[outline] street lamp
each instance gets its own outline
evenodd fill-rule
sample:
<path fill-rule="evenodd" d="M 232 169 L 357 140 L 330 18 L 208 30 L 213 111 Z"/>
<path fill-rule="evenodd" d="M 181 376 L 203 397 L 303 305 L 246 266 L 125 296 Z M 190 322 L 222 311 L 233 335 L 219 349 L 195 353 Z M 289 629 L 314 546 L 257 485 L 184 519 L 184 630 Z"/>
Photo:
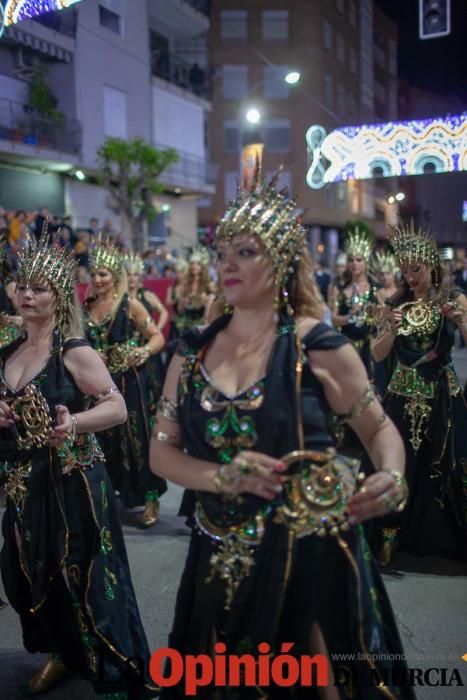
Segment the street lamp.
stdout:
<path fill-rule="evenodd" d="M 392 194 L 388 195 L 387 200 L 388 204 L 393 204 L 396 202 L 402 202 L 405 198 L 406 197 L 405 193 L 401 192 L 399 192 Z"/>
<path fill-rule="evenodd" d="M 301 75 L 299 71 L 290 71 L 290 72 L 286 74 L 285 78 L 284 78 L 287 83 L 291 85 L 297 84 L 299 82 Z"/>
<path fill-rule="evenodd" d="M 249 108 L 246 113 L 246 118 L 249 123 L 253 124 L 257 124 L 259 123 L 261 118 L 261 114 L 259 110 L 256 108 Z"/>

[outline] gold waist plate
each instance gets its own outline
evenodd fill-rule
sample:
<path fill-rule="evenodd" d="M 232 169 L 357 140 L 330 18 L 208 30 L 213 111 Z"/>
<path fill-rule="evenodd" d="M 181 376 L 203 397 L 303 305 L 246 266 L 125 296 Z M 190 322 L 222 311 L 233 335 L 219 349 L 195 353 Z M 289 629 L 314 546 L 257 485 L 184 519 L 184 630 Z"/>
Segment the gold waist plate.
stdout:
<path fill-rule="evenodd" d="M 436 381 L 426 381 L 415 368 L 410 368 L 398 363 L 389 384 L 388 391 L 391 393 L 403 396 L 409 398 L 416 396 L 431 399 L 435 398 L 436 388 Z M 454 396 L 460 393 L 461 389 L 457 377 L 452 367 L 447 367 L 447 373 L 449 392 L 450 396 Z"/>

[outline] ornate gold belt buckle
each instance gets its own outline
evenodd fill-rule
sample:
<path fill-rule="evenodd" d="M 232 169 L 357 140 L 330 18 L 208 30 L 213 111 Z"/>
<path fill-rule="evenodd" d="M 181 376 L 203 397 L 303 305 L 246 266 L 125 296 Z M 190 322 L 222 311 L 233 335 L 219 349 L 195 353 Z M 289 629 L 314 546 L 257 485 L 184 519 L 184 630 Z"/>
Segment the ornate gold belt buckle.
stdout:
<path fill-rule="evenodd" d="M 275 522 L 281 523 L 296 533 L 298 538 L 311 534 L 316 534 L 323 537 L 329 534 L 337 536 L 340 530 L 349 530 L 349 525 L 346 510 L 347 502 L 357 490 L 365 478 L 364 474 L 359 472 L 360 461 L 339 455 L 331 448 L 325 452 L 308 450 L 296 450 L 282 457 L 282 461 L 289 468 L 298 461 L 302 464 L 299 472 L 285 476 L 283 492 L 284 503 L 277 508 Z"/>

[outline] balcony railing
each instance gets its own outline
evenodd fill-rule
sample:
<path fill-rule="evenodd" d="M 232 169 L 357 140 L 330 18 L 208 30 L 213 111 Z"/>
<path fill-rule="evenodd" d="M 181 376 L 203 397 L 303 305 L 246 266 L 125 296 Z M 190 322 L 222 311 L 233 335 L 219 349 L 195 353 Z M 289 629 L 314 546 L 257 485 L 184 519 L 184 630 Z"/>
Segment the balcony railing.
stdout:
<path fill-rule="evenodd" d="M 52 30 L 73 38 L 76 38 L 77 16 L 77 10 L 74 8 L 69 8 L 60 12 L 48 12 L 34 18 L 34 21 Z"/>
<path fill-rule="evenodd" d="M 82 130 L 81 123 L 75 119 L 65 118 L 61 121 L 44 118 L 27 105 L 0 98 L 0 145 L 2 140 L 34 146 L 40 148 L 50 148 L 62 152 L 72 154 L 79 154 L 81 147 L 81 140 Z"/>
<path fill-rule="evenodd" d="M 207 16 L 209 16 L 210 12 L 211 0 L 186 0 L 190 6 Z"/>
<path fill-rule="evenodd" d="M 168 82 L 176 85 L 191 92 L 196 95 L 205 99 L 210 100 L 212 95 L 212 87 L 210 77 L 205 69 L 201 68 L 196 62 L 192 64 L 185 61 L 174 54 L 162 49 L 152 49 L 151 60 L 152 74 Z"/>
<path fill-rule="evenodd" d="M 211 186 L 215 184 L 217 175 L 217 166 L 203 159 L 184 152 L 177 149 L 179 156 L 179 161 L 172 165 L 164 171 L 161 180 L 166 184 L 204 191 L 207 186 Z M 154 144 L 159 149 L 166 149 L 168 145 Z"/>

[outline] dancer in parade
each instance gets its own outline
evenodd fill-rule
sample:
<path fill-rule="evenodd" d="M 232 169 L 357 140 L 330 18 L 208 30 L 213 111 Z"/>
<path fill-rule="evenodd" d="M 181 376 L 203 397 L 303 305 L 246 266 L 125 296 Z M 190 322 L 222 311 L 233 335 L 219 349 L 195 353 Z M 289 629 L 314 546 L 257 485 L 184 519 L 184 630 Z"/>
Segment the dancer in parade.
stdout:
<path fill-rule="evenodd" d="M 146 309 L 150 317 L 154 312 L 158 314 L 158 320 L 156 324 L 156 329 L 162 332 L 168 320 L 168 311 L 154 292 L 142 286 L 142 279 L 144 272 L 144 262 L 140 255 L 136 253 L 129 253 L 124 256 L 124 263 L 127 274 L 128 284 L 128 293 L 130 298 L 139 300 Z"/>
<path fill-rule="evenodd" d="M 333 683 L 332 657 L 339 649 L 350 660 L 371 647 L 366 662 L 346 661 L 351 671 L 370 672 L 380 678 L 386 666 L 385 653 L 401 654 L 400 640 L 384 587 L 358 524 L 367 518 L 403 508 L 406 496 L 403 442 L 377 400 L 361 360 L 347 339 L 320 321 L 323 303 L 312 277 L 305 232 L 296 213 L 296 205 L 276 189 L 276 178 L 261 186 L 256 178 L 251 191 L 240 191 L 217 228 L 217 248 L 221 315 L 207 327 L 184 332 L 169 368 L 151 442 L 151 466 L 157 473 L 196 492 L 196 522 L 178 595 L 169 646 L 184 654 L 211 653 L 221 645 L 226 654 L 256 654 L 261 642 L 276 655 L 285 641 L 293 644 L 292 655 L 321 653 L 330 661 L 330 687 L 320 689 L 323 698 L 343 697 Z M 356 464 L 334 454 L 330 422 L 331 411 L 337 411 L 361 437 L 378 471 L 365 481 L 365 489 L 352 496 Z M 354 686 L 354 698 L 413 698 L 410 688 L 396 689 L 390 681 L 385 688 Z M 268 688 L 269 698 L 316 697 L 316 688 Z M 219 698 L 260 698 L 258 687 L 219 690 Z M 182 688 L 163 689 L 162 698 L 184 697 Z M 212 686 L 199 690 L 199 698 L 214 698 Z"/>
<path fill-rule="evenodd" d="M 209 254 L 206 248 L 202 247 L 194 250 L 190 257 L 181 296 L 178 301 L 179 317 L 179 327 L 183 329 L 191 328 L 203 322 L 207 317 L 214 296 L 212 292 L 211 283 L 209 276 Z"/>
<path fill-rule="evenodd" d="M 150 473 L 149 462 L 150 414 L 151 390 L 147 362 L 151 356 L 161 351 L 164 345 L 164 338 L 142 303 L 128 296 L 126 274 L 121 253 L 111 244 L 99 240 L 90 252 L 90 267 L 93 295 L 85 301 L 86 317 L 86 332 L 91 345 L 101 354 L 115 383 L 123 395 L 128 411 L 127 423 L 101 434 L 100 438 L 112 483 L 122 502 L 127 508 L 144 505 L 144 511 L 138 523 L 139 529 L 155 526 L 159 511 L 159 498 L 167 488 L 164 480 Z"/>
<path fill-rule="evenodd" d="M 11 274 L 11 269 L 6 260 L 6 241 L 4 237 L 0 236 L 0 348 L 10 343 L 18 336 L 23 325 L 23 320 L 17 311 L 16 284 L 14 279 Z"/>
<path fill-rule="evenodd" d="M 377 280 L 382 284 L 381 288 L 377 292 L 377 296 L 379 303 L 375 316 L 378 326 L 386 318 L 385 305 L 396 293 L 397 289 L 396 284 L 395 277 L 399 272 L 395 258 L 393 254 L 387 251 L 377 251 L 372 261 L 372 270 Z M 384 397 L 386 393 L 387 387 L 395 368 L 396 362 L 396 357 L 393 350 L 380 362 L 375 362 L 375 383 L 380 397 Z"/>
<path fill-rule="evenodd" d="M 407 477 L 410 495 L 407 509 L 400 515 L 386 518 L 372 529 L 371 541 L 382 565 L 389 565 L 397 548 L 408 553 L 457 559 L 466 557 L 467 510 L 465 485 L 467 477 L 467 408 L 453 367 L 451 354 L 457 327 L 467 339 L 467 301 L 465 295 L 453 292 L 450 276 L 444 275 L 435 242 L 421 229 L 416 230 L 412 221 L 410 225 L 396 228 L 391 242 L 402 277 L 397 293 L 388 300 L 384 331 L 380 332 L 373 349 L 374 357 L 381 362 L 394 350 L 397 360 L 384 406 L 401 433 L 407 451 Z"/>
<path fill-rule="evenodd" d="M 145 682 L 149 652 L 133 590 L 123 536 L 112 489 L 95 433 L 126 422 L 126 406 L 100 357 L 82 337 L 82 317 L 74 291 L 78 268 L 72 254 L 59 247 L 57 239 L 49 241 L 46 224 L 39 240 L 29 235 L 28 248 L 18 252 L 18 301 L 25 324 L 25 333 L 0 351 L 0 465 L 5 482 L 6 508 L 3 520 L 2 579 L 9 602 L 20 616 L 25 648 L 32 653 L 49 653 L 47 664 L 19 689 L 27 697 L 45 692 L 74 672 L 91 681 L 97 693 L 105 698 L 125 698 L 129 687 L 139 686 L 139 697 L 153 697 L 156 689 Z M 135 666 L 135 658 L 141 659 L 141 667 Z"/>
<path fill-rule="evenodd" d="M 175 275 L 176 273 L 174 284 L 168 289 L 167 302 L 172 309 L 172 313 L 170 335 L 170 340 L 175 340 L 183 329 L 183 318 L 180 306 L 180 301 L 182 297 L 185 284 L 185 277 L 188 267 L 188 262 L 183 258 L 178 258 L 175 267 Z"/>

